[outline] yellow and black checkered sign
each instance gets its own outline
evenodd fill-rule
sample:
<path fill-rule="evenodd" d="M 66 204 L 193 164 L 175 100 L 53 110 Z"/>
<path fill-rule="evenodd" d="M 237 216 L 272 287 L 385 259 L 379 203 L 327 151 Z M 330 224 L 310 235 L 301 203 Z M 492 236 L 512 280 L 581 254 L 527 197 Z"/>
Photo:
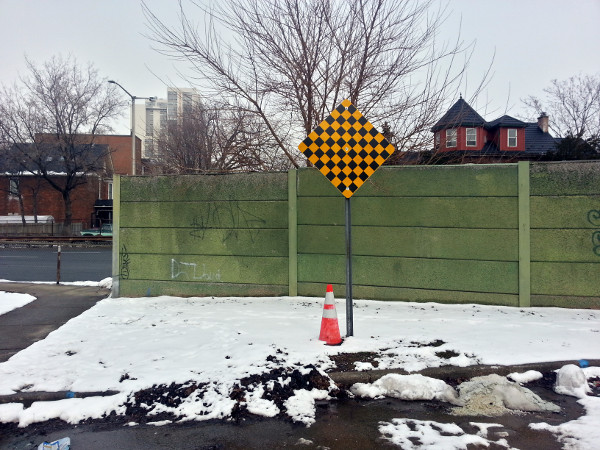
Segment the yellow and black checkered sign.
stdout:
<path fill-rule="evenodd" d="M 299 149 L 308 159 L 346 198 L 350 198 L 353 194 L 393 152 L 394 148 L 364 117 L 349 100 L 344 100 L 318 127 L 313 130 L 303 142 L 299 145 Z"/>

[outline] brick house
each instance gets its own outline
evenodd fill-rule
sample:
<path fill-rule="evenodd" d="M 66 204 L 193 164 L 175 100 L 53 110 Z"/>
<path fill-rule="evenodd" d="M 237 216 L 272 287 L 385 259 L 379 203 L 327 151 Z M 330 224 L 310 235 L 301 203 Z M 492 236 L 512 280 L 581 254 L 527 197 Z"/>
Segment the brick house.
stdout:
<path fill-rule="evenodd" d="M 130 175 L 132 166 L 131 135 L 98 135 L 94 137 L 92 155 L 98 155 L 102 158 L 98 170 L 85 176 L 85 182 L 77 187 L 71 192 L 72 206 L 72 223 L 81 223 L 82 228 L 97 226 L 102 222 L 112 222 L 112 174 Z M 49 182 L 23 170 L 5 158 L 0 158 L 0 216 L 21 215 L 22 210 L 26 216 L 41 215 L 52 215 L 56 222 L 62 222 L 65 216 L 64 202 L 60 192 L 52 187 Z M 57 159 L 56 163 L 49 161 L 50 175 L 51 180 L 58 184 L 64 183 L 65 172 L 61 168 L 64 163 Z M 141 141 L 136 136 L 136 166 L 141 168 Z M 36 141 L 47 139 L 47 136 L 36 136 Z"/>
<path fill-rule="evenodd" d="M 548 117 L 544 112 L 535 123 L 524 122 L 510 116 L 506 115 L 490 122 L 486 121 L 461 97 L 431 129 L 434 134 L 434 148 L 436 153 L 463 162 L 509 162 L 521 160 L 533 160 L 538 159 L 549 152 L 556 150 L 556 145 L 559 140 L 551 136 L 548 131 Z"/>

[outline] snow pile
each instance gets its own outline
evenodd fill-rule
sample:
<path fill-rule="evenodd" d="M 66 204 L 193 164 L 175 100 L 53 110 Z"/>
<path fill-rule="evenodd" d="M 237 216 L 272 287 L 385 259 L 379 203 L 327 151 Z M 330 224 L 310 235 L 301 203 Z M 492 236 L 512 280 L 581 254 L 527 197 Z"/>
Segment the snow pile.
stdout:
<path fill-rule="evenodd" d="M 438 400 L 451 403 L 456 405 L 460 405 L 456 391 L 450 386 L 441 380 L 424 376 L 419 374 L 406 375 L 394 374 L 388 374 L 371 384 L 365 383 L 356 383 L 350 388 L 353 394 L 361 397 L 376 398 L 387 396 L 405 400 Z"/>
<path fill-rule="evenodd" d="M 543 374 L 538 371 L 533 370 L 529 370 L 523 373 L 519 373 L 515 372 L 508 375 L 507 374 L 507 378 L 515 382 L 520 384 L 524 384 L 543 378 Z"/>
<path fill-rule="evenodd" d="M 509 410 L 530 411 L 544 411 L 559 412 L 561 408 L 551 403 L 543 400 L 533 392 L 496 374 L 476 377 L 459 385 L 460 400 L 465 404 L 463 408 L 455 408 L 454 413 L 458 415 L 478 415 L 493 416 L 506 414 Z"/>
<path fill-rule="evenodd" d="M 591 390 L 587 383 L 587 378 L 583 370 L 579 367 L 572 364 L 564 366 L 557 371 L 557 376 L 554 388 L 555 392 L 559 394 L 572 396 L 584 399 Z"/>
<path fill-rule="evenodd" d="M 453 410 L 456 415 L 478 415 L 493 416 L 506 414 L 512 410 L 527 411 L 545 411 L 558 412 L 561 408 L 551 403 L 543 400 L 533 392 L 496 374 L 480 377 L 476 377 L 459 385 L 458 388 L 460 395 L 450 386 L 441 380 L 423 376 L 419 374 L 408 375 L 388 374 L 371 384 L 363 383 L 356 383 L 351 388 L 351 392 L 355 395 L 369 398 L 392 397 L 404 400 L 438 400 L 461 406 Z"/>
<path fill-rule="evenodd" d="M 393 419 L 392 423 L 386 422 L 381 422 L 379 428 L 382 438 L 396 445 L 405 450 L 436 450 L 440 449 L 451 450 L 467 449 L 471 445 L 487 449 L 493 443 L 495 448 L 510 448 L 504 439 L 493 441 L 486 438 L 487 428 L 497 424 L 492 424 L 480 428 L 480 432 L 476 435 L 465 433 L 461 427 L 453 423 L 444 423 L 407 419 Z"/>
<path fill-rule="evenodd" d="M 0 291 L 0 315 L 4 314 L 18 308 L 22 307 L 35 300 L 36 298 L 28 294 L 12 293 L 7 293 L 3 291 Z"/>

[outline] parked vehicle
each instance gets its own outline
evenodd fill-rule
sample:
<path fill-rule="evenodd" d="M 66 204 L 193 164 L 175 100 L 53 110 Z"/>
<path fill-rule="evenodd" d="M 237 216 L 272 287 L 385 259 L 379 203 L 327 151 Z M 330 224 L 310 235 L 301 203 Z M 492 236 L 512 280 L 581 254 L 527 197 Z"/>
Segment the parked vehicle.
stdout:
<path fill-rule="evenodd" d="M 99 228 L 95 228 L 83 230 L 80 231 L 80 235 L 83 236 L 101 236 L 112 237 L 113 229 L 112 224 L 104 224 Z"/>

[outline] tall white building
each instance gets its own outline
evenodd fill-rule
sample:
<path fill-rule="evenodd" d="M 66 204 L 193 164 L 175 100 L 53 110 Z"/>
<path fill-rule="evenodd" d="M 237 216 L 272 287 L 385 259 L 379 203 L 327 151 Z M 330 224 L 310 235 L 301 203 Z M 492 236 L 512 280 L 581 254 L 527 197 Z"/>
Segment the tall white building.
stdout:
<path fill-rule="evenodd" d="M 167 120 L 176 120 L 192 110 L 193 106 L 199 102 L 199 95 L 196 89 L 192 88 L 175 88 L 169 87 L 167 90 Z"/>
<path fill-rule="evenodd" d="M 148 100 L 143 104 L 136 105 L 135 134 L 142 139 L 142 158 L 146 159 L 150 159 L 158 155 L 156 143 L 161 131 L 162 127 L 166 125 L 167 121 L 178 120 L 191 110 L 194 104 L 199 102 L 200 97 L 196 89 L 192 88 L 183 88 L 167 87 L 167 98 Z"/>
<path fill-rule="evenodd" d="M 155 142 L 159 135 L 162 125 L 166 123 L 167 117 L 167 103 L 166 99 L 156 99 L 151 101 L 147 99 L 143 105 L 136 105 L 136 135 L 140 137 L 142 141 L 142 158 L 149 159 L 156 156 L 155 146 Z"/>

